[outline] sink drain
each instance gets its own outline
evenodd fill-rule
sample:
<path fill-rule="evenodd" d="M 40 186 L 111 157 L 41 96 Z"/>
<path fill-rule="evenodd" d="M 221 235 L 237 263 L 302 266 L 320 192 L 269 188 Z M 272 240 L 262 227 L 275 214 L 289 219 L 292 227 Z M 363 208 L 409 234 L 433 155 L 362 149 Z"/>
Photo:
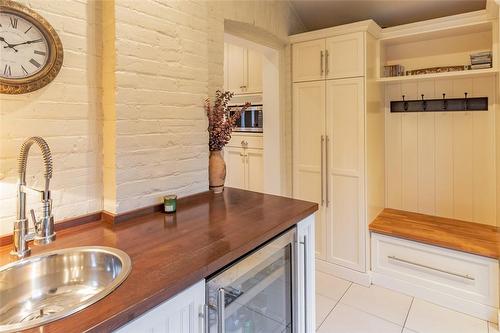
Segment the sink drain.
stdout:
<path fill-rule="evenodd" d="M 49 306 L 43 307 L 35 310 L 25 316 L 20 322 L 25 322 L 34 320 L 46 317 L 62 311 L 64 310 L 64 307 L 59 306 L 55 305 L 51 305 Z"/>

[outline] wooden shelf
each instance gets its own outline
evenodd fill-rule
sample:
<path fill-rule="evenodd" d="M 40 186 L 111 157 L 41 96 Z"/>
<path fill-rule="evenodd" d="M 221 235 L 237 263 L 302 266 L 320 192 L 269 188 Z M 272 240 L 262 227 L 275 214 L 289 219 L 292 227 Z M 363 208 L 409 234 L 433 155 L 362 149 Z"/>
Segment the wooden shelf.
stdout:
<path fill-rule="evenodd" d="M 482 76 L 489 76 L 496 75 L 499 71 L 493 67 L 488 69 L 483 69 L 469 70 L 450 72 L 439 73 L 425 74 L 406 76 L 386 77 L 378 78 L 376 82 L 405 82 L 417 80 L 428 79 L 435 79 L 444 78 L 442 79 L 451 78 L 460 78 Z"/>

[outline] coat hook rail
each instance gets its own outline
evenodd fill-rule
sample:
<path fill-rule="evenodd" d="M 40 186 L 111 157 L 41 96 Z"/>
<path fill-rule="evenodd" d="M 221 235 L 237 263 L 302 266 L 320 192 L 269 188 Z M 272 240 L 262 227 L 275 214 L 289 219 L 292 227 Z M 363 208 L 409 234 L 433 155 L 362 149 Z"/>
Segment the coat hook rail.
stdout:
<path fill-rule="evenodd" d="M 431 112 L 476 111 L 488 111 L 488 97 L 468 97 L 468 93 L 464 92 L 464 98 L 447 98 L 444 92 L 441 99 L 426 99 L 423 93 L 420 100 L 406 100 L 404 94 L 401 101 L 390 101 L 390 111 L 395 113 L 408 112 Z"/>

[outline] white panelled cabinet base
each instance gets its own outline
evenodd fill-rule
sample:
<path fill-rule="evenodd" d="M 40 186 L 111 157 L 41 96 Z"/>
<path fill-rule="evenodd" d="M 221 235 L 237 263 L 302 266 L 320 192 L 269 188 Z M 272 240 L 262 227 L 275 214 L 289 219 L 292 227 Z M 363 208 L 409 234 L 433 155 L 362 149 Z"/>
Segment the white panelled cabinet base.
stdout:
<path fill-rule="evenodd" d="M 120 328 L 114 332 L 121 333 L 203 333 L 203 310 L 205 302 L 205 281 L 202 280 L 168 300 L 145 313 L 131 322 Z"/>
<path fill-rule="evenodd" d="M 434 303 L 486 320 L 494 322 L 498 320 L 497 313 L 499 305 L 499 264 L 498 260 L 462 252 L 393 237 L 372 233 L 372 282 L 376 284 L 427 300 Z"/>
<path fill-rule="evenodd" d="M 243 135 L 234 132 L 232 138 L 224 149 L 224 157 L 226 164 L 226 186 L 259 192 L 263 192 L 264 188 L 264 161 L 263 138 L 263 134 Z"/>

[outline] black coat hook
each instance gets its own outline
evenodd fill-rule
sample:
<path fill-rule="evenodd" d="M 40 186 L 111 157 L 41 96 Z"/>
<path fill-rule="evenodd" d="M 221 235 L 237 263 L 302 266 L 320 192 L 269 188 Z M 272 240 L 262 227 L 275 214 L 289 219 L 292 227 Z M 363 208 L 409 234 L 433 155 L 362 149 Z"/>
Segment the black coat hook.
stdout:
<path fill-rule="evenodd" d="M 424 111 L 426 111 L 427 107 L 427 103 L 424 99 L 424 94 L 421 94 L 422 102 L 422 106 Z"/>
<path fill-rule="evenodd" d="M 443 95 L 443 103 L 442 108 L 443 110 L 447 110 L 448 106 L 448 101 L 446 99 L 446 95 L 445 93 L 441 94 Z"/>
<path fill-rule="evenodd" d="M 405 95 L 402 95 L 403 102 L 403 106 L 405 111 L 408 111 L 408 103 L 409 102 L 405 101 Z"/>

